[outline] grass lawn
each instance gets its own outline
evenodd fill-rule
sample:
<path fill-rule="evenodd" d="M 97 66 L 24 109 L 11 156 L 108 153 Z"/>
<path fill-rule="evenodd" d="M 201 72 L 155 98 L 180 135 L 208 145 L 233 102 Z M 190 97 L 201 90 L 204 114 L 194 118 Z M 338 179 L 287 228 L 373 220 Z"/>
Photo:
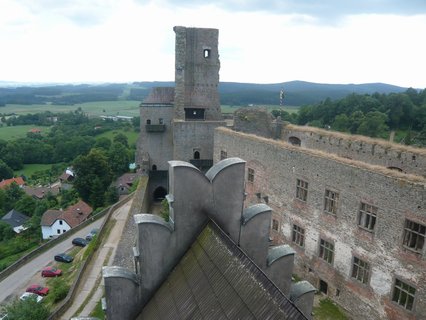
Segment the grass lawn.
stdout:
<path fill-rule="evenodd" d="M 28 131 L 34 128 L 40 129 L 42 135 L 47 133 L 50 131 L 50 127 L 41 126 L 29 125 L 9 126 L 5 126 L 0 127 L 0 139 L 5 140 L 14 140 L 20 138 L 26 137 Z"/>
<path fill-rule="evenodd" d="M 18 170 L 14 171 L 14 175 L 17 176 L 19 176 L 23 175 L 27 177 L 31 177 L 32 174 L 38 171 L 41 171 L 51 169 L 52 164 L 25 164 L 23 168 L 23 169 Z"/>
<path fill-rule="evenodd" d="M 0 107 L 0 112 L 7 114 L 13 113 L 17 114 L 42 113 L 40 112 L 50 111 L 54 113 L 61 112 L 68 112 L 73 111 L 80 107 L 85 112 L 90 116 L 111 115 L 134 116 L 139 116 L 139 109 L 140 101 L 126 100 L 122 100 L 118 101 L 102 101 L 90 102 L 72 105 L 62 105 L 44 104 L 24 105 L 8 104 L 4 107 Z"/>
<path fill-rule="evenodd" d="M 319 303 L 318 305 L 314 307 L 313 312 L 314 314 L 313 319 L 318 320 L 346 320 L 348 319 L 344 313 L 331 299 L 327 298 L 320 297 L 319 299 Z"/>
<path fill-rule="evenodd" d="M 98 139 L 102 137 L 105 137 L 111 140 L 111 142 L 116 134 L 121 133 L 127 136 L 128 140 L 129 146 L 136 144 L 137 139 L 140 133 L 133 130 L 123 130 L 119 129 L 121 130 L 116 130 L 108 131 L 96 136 L 97 140 Z"/>

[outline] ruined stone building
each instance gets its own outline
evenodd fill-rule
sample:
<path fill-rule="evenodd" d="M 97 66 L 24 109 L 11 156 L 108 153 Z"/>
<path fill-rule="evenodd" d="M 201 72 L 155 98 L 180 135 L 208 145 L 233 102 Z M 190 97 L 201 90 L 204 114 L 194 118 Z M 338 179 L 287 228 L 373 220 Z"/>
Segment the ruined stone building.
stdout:
<path fill-rule="evenodd" d="M 215 160 L 237 156 L 247 160 L 246 184 L 247 204 L 265 203 L 273 209 L 271 236 L 275 243 L 288 243 L 296 252 L 295 273 L 314 284 L 322 292 L 330 296 L 356 319 L 426 319 L 426 189 L 426 151 L 359 136 L 354 136 L 313 128 L 288 125 L 276 130 L 270 120 L 256 124 L 263 128 L 272 128 L 262 137 L 244 132 L 252 132 L 256 111 L 244 110 L 235 117 L 237 131 L 221 128 L 215 131 Z"/>
<path fill-rule="evenodd" d="M 150 175 L 146 193 L 149 199 L 159 199 L 168 194 L 169 207 L 174 210 L 177 187 L 175 178 L 168 168 L 168 160 L 184 160 L 194 165 L 188 173 L 196 167 L 204 171 L 213 164 L 225 159 L 243 159 L 246 163 L 243 191 L 246 198 L 239 204 L 248 210 L 254 205 L 267 205 L 271 210 L 272 219 L 269 226 L 270 245 L 286 245 L 294 251 L 294 272 L 311 283 L 320 291 L 328 295 L 356 319 L 426 319 L 426 151 L 377 140 L 307 127 L 300 127 L 273 120 L 269 113 L 246 109 L 235 113 L 233 128 L 226 128 L 221 118 L 217 88 L 219 67 L 217 44 L 218 30 L 176 27 L 176 88 L 155 88 L 141 106 L 141 131 L 136 160 L 143 174 Z M 205 207 L 201 210 L 227 234 L 231 234 L 229 222 L 224 220 L 225 215 L 222 205 Z M 222 185 L 228 196 L 234 197 L 233 180 L 229 178 L 228 183 Z M 253 259 L 261 270 L 265 267 L 263 259 Z M 243 251 L 248 252 L 257 245 L 252 243 Z M 230 236 L 237 248 L 240 244 L 238 239 Z M 208 201 L 197 192 L 198 201 Z M 192 198 L 186 198 L 186 204 L 194 204 Z M 168 270 L 173 270 L 172 263 L 167 261 Z M 194 246 L 194 242 L 187 241 L 188 247 Z M 193 184 L 191 179 L 181 185 Z M 211 171 L 207 176 L 208 181 L 213 175 Z M 140 240 L 140 251 L 144 243 Z M 169 232 L 175 232 L 169 225 Z M 151 296 L 157 296 L 153 289 Z"/>

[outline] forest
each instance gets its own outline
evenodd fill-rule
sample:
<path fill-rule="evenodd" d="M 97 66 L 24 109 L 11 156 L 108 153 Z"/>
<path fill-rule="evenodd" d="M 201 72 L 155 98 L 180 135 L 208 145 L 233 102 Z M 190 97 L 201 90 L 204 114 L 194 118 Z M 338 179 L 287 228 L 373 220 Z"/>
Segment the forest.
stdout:
<path fill-rule="evenodd" d="M 272 112 L 275 117 L 280 116 L 284 120 L 300 125 L 307 125 L 349 133 L 381 138 L 388 139 L 391 131 L 397 132 L 401 137 L 400 142 L 409 145 L 426 145 L 426 90 L 417 90 L 410 88 L 401 93 L 379 94 L 381 93 L 366 94 L 351 94 L 342 99 L 334 101 L 328 98 L 316 104 L 302 106 L 297 114 L 295 113 L 290 114 L 284 110 L 273 110 Z"/>

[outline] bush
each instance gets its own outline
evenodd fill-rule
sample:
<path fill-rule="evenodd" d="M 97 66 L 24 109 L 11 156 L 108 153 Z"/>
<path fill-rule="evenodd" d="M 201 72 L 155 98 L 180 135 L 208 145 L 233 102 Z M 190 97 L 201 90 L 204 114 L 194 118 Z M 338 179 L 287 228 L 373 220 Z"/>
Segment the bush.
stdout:
<path fill-rule="evenodd" d="M 54 303 L 56 303 L 64 299 L 67 295 L 70 289 L 70 287 L 63 279 L 57 278 L 55 280 L 54 278 L 50 287 L 51 289 L 49 293 L 49 298 L 51 298 L 52 299 Z"/>

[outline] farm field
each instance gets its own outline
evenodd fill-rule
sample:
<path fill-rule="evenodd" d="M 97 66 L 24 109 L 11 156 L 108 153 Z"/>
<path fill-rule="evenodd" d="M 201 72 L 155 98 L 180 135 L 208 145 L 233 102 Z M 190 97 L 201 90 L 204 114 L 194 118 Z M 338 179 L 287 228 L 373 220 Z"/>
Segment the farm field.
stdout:
<path fill-rule="evenodd" d="M 0 108 L 0 113 L 7 114 L 15 113 L 16 114 L 21 114 L 38 113 L 48 111 L 55 112 L 69 112 L 80 108 L 90 116 L 112 115 L 133 116 L 139 116 L 139 107 L 140 101 L 128 100 L 121 100 L 117 101 L 100 101 L 69 105 L 38 104 L 30 105 L 24 105 L 8 104 L 5 106 Z"/>
<path fill-rule="evenodd" d="M 36 128 L 40 130 L 42 135 L 47 133 L 50 131 L 50 127 L 27 125 L 11 126 L 9 127 L 5 125 L 3 125 L 0 129 L 0 139 L 3 140 L 14 140 L 20 138 L 26 137 L 28 131 L 34 128 Z"/>

